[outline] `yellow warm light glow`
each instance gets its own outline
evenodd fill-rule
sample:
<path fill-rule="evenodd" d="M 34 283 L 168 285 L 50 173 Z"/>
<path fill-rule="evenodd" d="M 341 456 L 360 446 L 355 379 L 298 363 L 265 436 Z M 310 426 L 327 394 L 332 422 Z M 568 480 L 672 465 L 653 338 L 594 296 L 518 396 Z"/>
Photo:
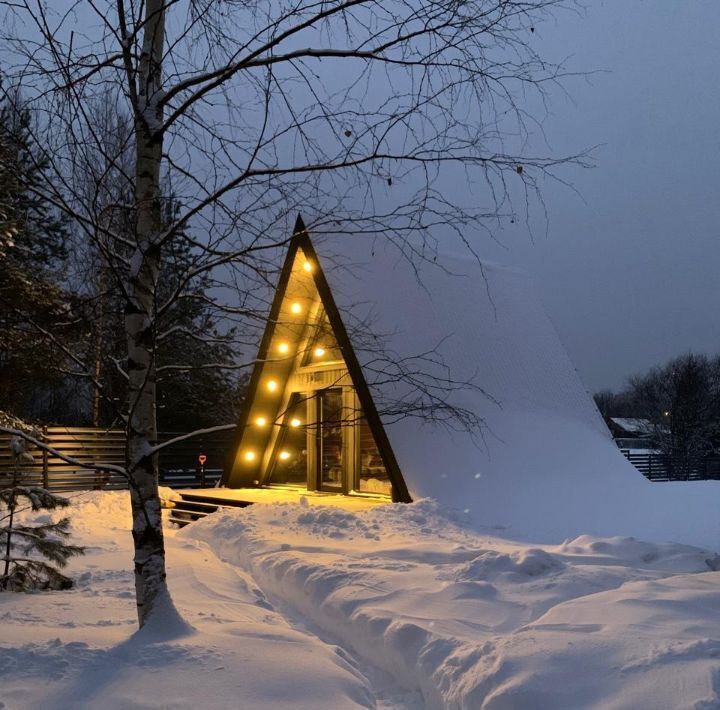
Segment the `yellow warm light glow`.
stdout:
<path fill-rule="evenodd" d="M 255 460 L 256 456 L 255 452 L 250 450 L 247 450 L 244 455 L 244 459 L 249 462 L 251 462 Z"/>
<path fill-rule="evenodd" d="M 302 306 L 299 302 L 295 302 L 291 305 L 290 309 L 293 314 L 300 314 L 302 310 Z"/>
<path fill-rule="evenodd" d="M 265 426 L 267 422 L 266 418 L 261 416 L 256 418 L 255 423 L 256 425 L 261 427 Z"/>
<path fill-rule="evenodd" d="M 323 347 L 316 347 L 314 351 L 314 355 L 317 357 L 321 357 L 325 355 L 326 351 Z"/>
<path fill-rule="evenodd" d="M 299 427 L 302 423 L 300 419 L 296 418 L 294 418 L 290 420 L 290 426 L 293 427 Z"/>
<path fill-rule="evenodd" d="M 288 353 L 290 345 L 286 342 L 282 342 L 278 344 L 277 349 L 279 353 L 284 354 Z"/>
<path fill-rule="evenodd" d="M 278 389 L 278 385 L 277 381 L 273 380 L 269 380 L 267 383 L 267 388 L 270 392 L 274 392 Z"/>
<path fill-rule="evenodd" d="M 305 261 L 303 265 L 303 269 L 307 272 L 311 272 L 312 270 L 312 266 L 311 262 L 307 261 Z"/>
<path fill-rule="evenodd" d="M 292 455 L 287 451 L 281 451 L 279 454 L 279 458 L 282 460 L 287 460 Z"/>

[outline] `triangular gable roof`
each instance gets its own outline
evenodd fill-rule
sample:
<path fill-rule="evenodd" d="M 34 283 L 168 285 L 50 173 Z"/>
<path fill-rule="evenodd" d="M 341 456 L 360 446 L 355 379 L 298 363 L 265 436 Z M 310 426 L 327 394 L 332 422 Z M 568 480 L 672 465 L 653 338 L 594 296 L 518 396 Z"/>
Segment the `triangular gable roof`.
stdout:
<path fill-rule="evenodd" d="M 220 485 L 250 485 L 254 483 L 253 476 L 244 472 L 238 456 L 249 421 L 249 417 L 259 386 L 265 364 L 271 359 L 270 347 L 277 325 L 297 254 L 300 250 L 314 267 L 310 274 L 333 333 L 339 345 L 343 358 L 359 400 L 361 409 L 373 435 L 392 485 L 392 499 L 397 502 L 410 502 L 411 498 L 356 355 L 319 259 L 311 242 L 301 216 L 298 216 L 273 301 L 241 411 L 234 443 Z"/>

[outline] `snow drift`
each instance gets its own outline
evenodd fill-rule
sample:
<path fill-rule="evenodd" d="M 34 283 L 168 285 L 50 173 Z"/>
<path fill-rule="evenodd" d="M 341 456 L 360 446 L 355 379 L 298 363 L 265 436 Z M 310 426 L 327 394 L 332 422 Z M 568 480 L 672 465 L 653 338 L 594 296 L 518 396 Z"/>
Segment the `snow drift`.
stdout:
<path fill-rule="evenodd" d="M 408 505 L 394 504 L 355 513 L 334 508 L 277 504 L 216 513 L 182 530 L 177 537 L 206 542 L 220 558 L 245 569 L 274 603 L 280 601 L 310 627 L 357 658 L 382 670 L 416 697 L 397 707 L 464 710 L 536 710 L 540 708 L 663 710 L 718 708 L 720 685 L 720 627 L 716 612 L 720 599 L 718 583 L 720 557 L 703 549 L 671 543 L 650 543 L 631 538 L 582 536 L 559 545 L 543 546 L 511 542 L 455 524 L 434 502 L 426 500 Z"/>

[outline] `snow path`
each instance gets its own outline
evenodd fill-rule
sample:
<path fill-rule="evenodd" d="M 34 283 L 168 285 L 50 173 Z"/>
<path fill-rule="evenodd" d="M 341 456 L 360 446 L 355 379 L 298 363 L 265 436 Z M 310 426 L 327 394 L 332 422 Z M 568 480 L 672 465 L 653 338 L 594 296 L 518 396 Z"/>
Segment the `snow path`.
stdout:
<path fill-rule="evenodd" d="M 372 663 L 367 661 L 350 647 L 344 645 L 329 631 L 299 614 L 297 610 L 280 597 L 271 593 L 263 591 L 275 610 L 282 615 L 293 628 L 312 636 L 336 649 L 368 680 L 373 693 L 375 702 L 378 710 L 418 710 L 424 707 L 424 702 L 421 693 L 402 687 L 392 675 Z"/>
<path fill-rule="evenodd" d="M 36 594 L 0 594 L 0 706 L 1 710 L 134 709 L 193 709 L 201 707 L 282 710 L 349 710 L 359 708 L 402 710 L 407 706 L 393 702 L 392 691 L 378 699 L 369 682 L 348 654 L 288 621 L 266 598 L 246 572 L 221 562 L 204 543 L 179 537 L 171 529 L 166 537 L 170 587 L 175 603 L 196 632 L 170 641 L 136 634 L 129 507 L 126 492 L 84 495 L 75 512 L 73 541 L 90 546 L 86 556 L 74 561 L 70 573 L 78 581 L 75 590 Z"/>
<path fill-rule="evenodd" d="M 720 708 L 720 580 L 716 555 L 684 545 L 644 543 L 630 538 L 596 538 L 584 536 L 557 546 L 534 547 L 482 535 L 458 527 L 426 501 L 410 506 L 390 506 L 363 513 L 285 505 L 256 507 L 214 515 L 183 530 L 179 535 L 207 541 L 222 558 L 248 571 L 270 598 L 279 598 L 293 610 L 291 615 L 306 619 L 364 662 L 391 674 L 401 686 L 422 695 L 424 707 L 517 710 L 544 708 L 696 708 Z"/>

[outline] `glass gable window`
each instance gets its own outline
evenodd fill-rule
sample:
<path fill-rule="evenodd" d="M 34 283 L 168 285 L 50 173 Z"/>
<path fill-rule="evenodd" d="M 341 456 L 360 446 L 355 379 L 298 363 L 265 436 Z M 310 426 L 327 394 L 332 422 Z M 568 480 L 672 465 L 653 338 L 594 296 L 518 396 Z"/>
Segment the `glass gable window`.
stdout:
<path fill-rule="evenodd" d="M 303 362 L 303 366 L 321 366 L 332 363 L 343 363 L 343 358 L 342 354 L 326 314 L 322 311 L 318 317 L 318 322 L 315 327 L 313 335 L 308 345 Z"/>

